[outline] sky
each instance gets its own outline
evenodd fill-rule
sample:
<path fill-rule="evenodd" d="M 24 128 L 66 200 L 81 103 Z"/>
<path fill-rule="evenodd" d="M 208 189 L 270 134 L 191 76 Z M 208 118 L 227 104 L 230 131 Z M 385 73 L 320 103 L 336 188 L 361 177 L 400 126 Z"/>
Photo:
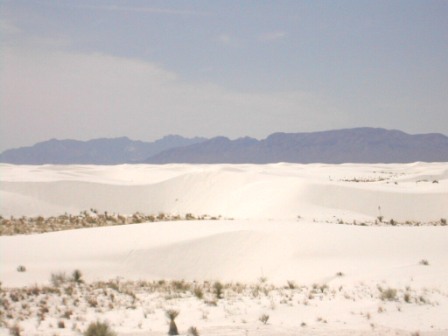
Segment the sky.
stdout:
<path fill-rule="evenodd" d="M 151 141 L 170 134 L 211 137 L 215 136 L 264 138 L 273 132 L 306 132 L 357 127 L 378 127 L 401 130 L 410 133 L 448 133 L 448 1 L 414 0 L 292 1 L 198 0 L 185 1 L 119 0 L 0 0 L 0 150 L 29 145 L 52 138 L 84 140 L 125 136 L 138 140 Z"/>

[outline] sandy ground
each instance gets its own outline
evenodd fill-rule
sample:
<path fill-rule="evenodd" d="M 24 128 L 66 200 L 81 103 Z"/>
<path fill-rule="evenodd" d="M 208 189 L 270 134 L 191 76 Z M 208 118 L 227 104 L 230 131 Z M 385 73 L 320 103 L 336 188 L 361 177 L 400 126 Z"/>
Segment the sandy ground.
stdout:
<path fill-rule="evenodd" d="M 130 306 L 127 302 L 110 307 L 110 302 L 94 307 L 79 305 L 65 292 L 41 295 L 40 299 L 27 297 L 17 301 L 7 299 L 15 316 L 3 320 L 6 324 L 19 323 L 26 335 L 79 335 L 90 321 L 105 320 L 121 335 L 165 335 L 168 329 L 164 311 L 171 308 L 181 311 L 177 321 L 181 333 L 186 334 L 189 326 L 196 326 L 203 335 L 448 335 L 448 226 L 441 226 L 441 219 L 448 219 L 448 163 L 417 163 L 402 165 L 307 165 L 285 164 L 263 165 L 215 165 L 29 166 L 0 165 L 0 213 L 3 217 L 72 214 L 89 209 L 127 214 L 137 212 L 222 216 L 226 220 L 159 222 L 57 232 L 35 235 L 0 237 L 0 277 L 6 298 L 12 291 L 48 285 L 51 273 L 81 270 L 87 284 L 77 289 L 80 303 L 86 295 L 102 296 L 87 285 L 109 280 L 131 281 L 135 300 Z M 205 281 L 234 284 L 238 282 L 248 287 L 236 292 L 234 285 L 228 285 L 223 297 L 212 306 L 194 295 L 192 287 Z M 161 279 L 168 281 L 184 279 L 191 287 L 168 297 L 164 290 L 154 292 L 135 285 L 139 280 L 156 281 Z M 18 315 L 44 299 L 49 308 L 47 316 L 39 321 L 31 309 L 28 317 Z M 73 317 L 65 320 L 67 328 L 56 328 L 65 305 L 74 311 Z M 381 296 L 386 289 L 396 290 L 396 295 L 389 300 Z M 259 320 L 262 314 L 270 315 L 266 325 Z M 396 226 L 378 223 L 378 217 L 388 224 L 392 218 Z M 26 265 L 26 272 L 16 272 L 19 265 Z M 117 291 L 115 297 L 130 295 Z M 8 334 L 7 328 L 2 328 L 0 334 Z M 214 295 L 205 288 L 206 295 Z"/>

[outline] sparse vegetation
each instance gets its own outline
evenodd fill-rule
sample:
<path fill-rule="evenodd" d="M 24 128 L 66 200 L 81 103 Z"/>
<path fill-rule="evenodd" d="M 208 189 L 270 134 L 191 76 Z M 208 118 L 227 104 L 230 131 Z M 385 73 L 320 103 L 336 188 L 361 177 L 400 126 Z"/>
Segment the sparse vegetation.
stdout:
<path fill-rule="evenodd" d="M 144 318 L 147 319 L 159 309 L 163 309 L 169 321 L 170 335 L 179 334 L 175 320 L 179 313 L 178 310 L 163 307 L 168 303 L 169 307 L 175 302 L 182 300 L 192 300 L 188 305 L 197 303 L 201 307 L 198 317 L 207 320 L 213 319 L 216 314 L 210 314 L 208 307 L 213 310 L 220 310 L 228 316 L 232 316 L 240 303 L 247 304 L 244 298 L 249 298 L 251 307 L 258 309 L 276 309 L 281 305 L 282 309 L 293 309 L 298 304 L 311 307 L 322 301 L 330 302 L 337 298 L 350 301 L 359 300 L 371 300 L 375 295 L 373 287 L 358 284 L 356 289 L 345 288 L 340 285 L 333 287 L 328 284 L 316 283 L 312 285 L 295 286 L 284 285 L 279 287 L 259 282 L 251 284 L 229 283 L 221 283 L 217 286 L 212 282 L 190 282 L 182 280 L 170 281 L 126 281 L 118 279 L 77 285 L 70 280 L 58 286 L 33 286 L 21 288 L 0 288 L 0 312 L 5 312 L 1 316 L 7 326 L 11 326 L 17 321 L 34 320 L 39 322 L 53 321 L 48 333 L 56 335 L 65 330 L 77 330 L 78 334 L 82 334 L 82 314 L 94 314 L 95 318 L 103 318 L 105 312 L 134 310 L 138 307 L 143 307 Z M 425 288 L 418 291 L 409 287 L 383 289 L 378 287 L 381 300 L 386 301 L 378 309 L 378 313 L 385 312 L 389 301 L 397 303 L 403 302 L 416 305 L 432 305 L 431 293 L 438 294 Z M 94 333 L 106 332 L 103 326 L 97 322 L 90 327 L 91 336 L 103 335 Z M 262 314 L 253 320 L 267 325 L 270 319 L 268 314 Z M 216 288 L 226 289 L 226 295 L 221 296 L 221 304 L 217 305 Z M 362 317 L 372 320 L 376 317 L 370 312 L 363 312 Z M 197 292 L 203 293 L 203 303 L 197 302 Z M 194 336 L 197 329 L 189 329 L 188 334 Z M 320 317 L 318 323 L 327 323 L 326 319 Z M 142 328 L 139 322 L 138 329 Z M 112 332 L 109 327 L 106 331 Z M 250 323 L 246 318 L 241 318 Z"/>
<path fill-rule="evenodd" d="M 222 219 L 221 216 L 195 215 L 189 214 L 183 216 L 160 213 L 157 215 L 145 215 L 138 212 L 131 215 L 111 214 L 107 212 L 102 214 L 93 208 L 88 211 L 83 211 L 77 215 L 67 214 L 45 218 L 43 216 L 31 217 L 24 216 L 17 218 L 12 216 L 8 219 L 0 216 L 0 236 L 43 233 L 67 230 L 96 227 L 132 224 L 148 222 L 163 221 L 194 220 L 217 220 Z"/>

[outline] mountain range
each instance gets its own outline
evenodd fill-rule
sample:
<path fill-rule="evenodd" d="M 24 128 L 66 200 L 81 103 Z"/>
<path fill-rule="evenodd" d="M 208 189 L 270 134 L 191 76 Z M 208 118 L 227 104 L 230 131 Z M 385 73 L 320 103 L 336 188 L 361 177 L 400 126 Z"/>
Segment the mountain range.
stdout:
<path fill-rule="evenodd" d="M 304 163 L 406 163 L 419 161 L 430 162 L 448 162 L 448 137 L 437 133 L 412 135 L 396 130 L 389 130 L 378 128 L 354 128 L 349 129 L 304 133 L 275 133 L 262 140 L 247 137 L 231 140 L 225 137 L 203 138 L 187 138 L 172 135 L 153 142 L 133 141 L 126 137 L 110 139 L 97 139 L 88 141 L 64 140 L 51 140 L 39 143 L 34 146 L 8 150 L 0 154 L 0 162 L 18 164 L 108 164 L 141 163 L 161 164 L 176 163 L 254 163 L 258 164 L 282 162 Z"/>
<path fill-rule="evenodd" d="M 161 152 L 174 148 L 180 148 L 207 140 L 204 138 L 194 138 L 190 139 L 175 135 L 169 135 L 153 142 L 134 141 L 126 137 L 107 139 L 108 138 L 95 139 L 87 141 L 67 140 L 61 140 L 53 139 L 35 144 L 34 146 L 7 150 L 0 154 L 0 162 L 16 164 L 102 164 L 106 165 L 111 164 L 138 163 Z"/>

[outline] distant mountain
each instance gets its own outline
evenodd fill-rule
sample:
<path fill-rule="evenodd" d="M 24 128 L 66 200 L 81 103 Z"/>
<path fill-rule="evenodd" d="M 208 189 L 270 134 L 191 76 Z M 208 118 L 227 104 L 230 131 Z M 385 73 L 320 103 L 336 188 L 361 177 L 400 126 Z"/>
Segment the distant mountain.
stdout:
<path fill-rule="evenodd" d="M 163 151 L 173 148 L 180 148 L 207 140 L 203 138 L 194 138 L 190 139 L 174 135 L 170 135 L 156 141 L 152 142 L 133 141 L 126 137 L 107 139 L 106 138 L 87 141 L 67 140 L 60 140 L 52 139 L 48 141 L 38 143 L 31 147 L 25 147 L 7 150 L 0 154 L 0 162 L 18 164 L 110 164 L 133 163 L 140 162 Z"/>
<path fill-rule="evenodd" d="M 441 134 L 430 134 L 410 135 L 400 131 L 374 128 L 355 128 L 320 132 L 306 133 L 275 133 L 263 140 L 258 140 L 251 138 L 241 138 L 233 141 L 223 137 L 217 137 L 203 142 L 180 148 L 173 148 L 148 158 L 145 162 L 154 164 L 175 163 L 269 163 L 282 162 L 305 163 L 406 163 L 418 161 L 433 162 L 448 162 L 448 137 Z"/>
<path fill-rule="evenodd" d="M 199 138 L 190 139 L 172 135 L 153 142 L 133 141 L 126 137 L 107 139 L 96 139 L 88 141 L 64 140 L 51 140 L 39 143 L 34 146 L 8 150 L 0 154 L 0 162 L 18 164 L 103 164 L 148 163 L 155 164 L 178 163 L 272 163 L 280 162 L 307 163 L 405 163 L 418 161 L 433 162 L 448 162 L 448 137 L 441 134 L 430 134 L 410 135 L 400 131 L 374 128 L 356 128 L 310 133 L 275 133 L 262 140 L 247 137 L 231 140 L 225 137 L 216 137 L 211 139 Z"/>

